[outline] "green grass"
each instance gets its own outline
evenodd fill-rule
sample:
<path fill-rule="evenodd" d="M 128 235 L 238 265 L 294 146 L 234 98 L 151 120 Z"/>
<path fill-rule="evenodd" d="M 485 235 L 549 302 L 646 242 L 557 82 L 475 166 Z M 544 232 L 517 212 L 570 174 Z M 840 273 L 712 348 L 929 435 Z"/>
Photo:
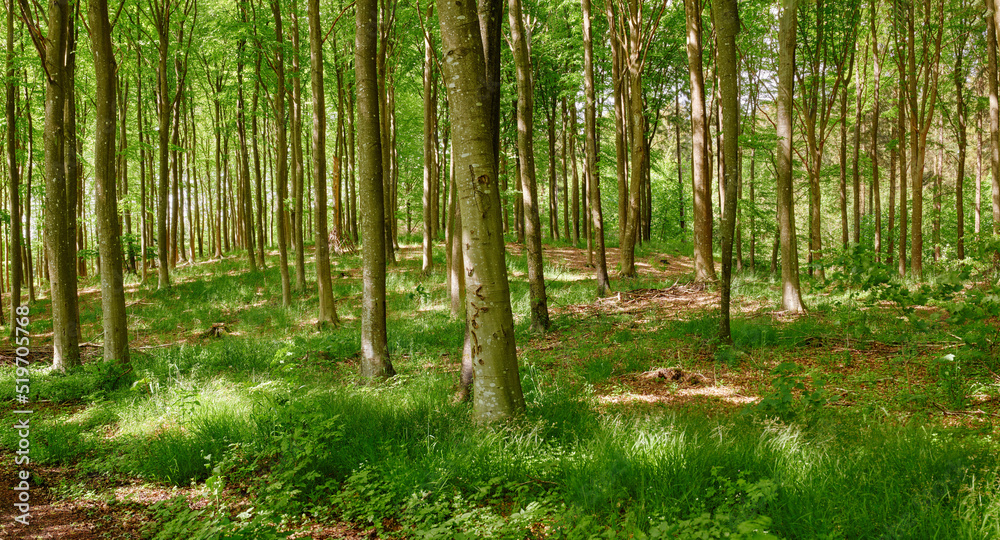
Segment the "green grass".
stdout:
<path fill-rule="evenodd" d="M 927 331 L 915 331 L 915 320 L 873 306 L 857 295 L 813 285 L 810 315 L 782 322 L 766 311 L 733 317 L 733 354 L 716 352 L 712 344 L 719 323 L 715 310 L 690 312 L 662 320 L 653 313 L 570 312 L 565 307 L 595 303 L 592 276 L 576 274 L 558 261 L 547 261 L 546 272 L 553 327 L 549 338 L 527 334 L 528 289 L 522 278 L 511 280 L 523 388 L 528 406 L 523 416 L 499 426 L 474 424 L 469 405 L 452 402 L 465 323 L 450 317 L 442 270 L 421 275 L 419 260 L 405 260 L 390 270 L 388 282 L 389 348 L 399 376 L 373 385 L 357 377 L 360 326 L 358 256 L 341 258 L 336 268 L 353 269 L 333 282 L 343 325 L 319 332 L 309 323 L 317 308 L 313 290 L 297 293 L 293 307 L 282 309 L 274 261 L 264 273 L 248 274 L 238 258 L 175 272 L 176 286 L 161 292 L 147 281 L 130 313 L 134 329 L 145 342 L 170 345 L 134 351 L 129 373 L 96 362 L 63 374 L 35 366 L 31 369 L 33 399 L 51 402 L 33 423 L 33 454 L 40 463 L 176 486 L 227 484 L 247 493 L 258 513 L 275 518 L 307 515 L 319 520 L 349 521 L 387 536 L 422 538 L 524 538 L 528 529 L 548 538 L 718 538 L 756 527 L 783 538 L 1000 538 L 1000 491 L 995 433 L 987 422 L 950 427 L 933 415 L 937 403 L 952 406 L 973 392 L 1000 394 L 971 352 L 957 349 L 961 364 L 942 364 L 933 344 L 965 328 L 938 321 Z M 603 406 L 595 389 L 655 367 L 769 371 L 776 363 L 810 360 L 810 374 L 837 369 L 877 346 L 898 348 L 893 360 L 843 376 L 830 385 L 849 387 L 853 407 L 802 408 L 795 393 L 785 422 L 741 407 Z M 737 296 L 777 305 L 778 289 L 769 276 L 744 274 L 733 284 Z M 613 282 L 616 290 L 668 287 L 674 283 L 647 278 Z M 0 366 L 0 398 L 13 399 L 14 368 Z M 219 339 L 200 337 L 215 322 L 224 322 L 233 333 Z M 863 393 L 885 380 L 897 381 L 890 394 Z M 13 431 L 0 431 L 0 447 L 10 451 L 17 443 Z M 524 258 L 507 257 L 509 270 L 524 274 Z M 656 256 L 664 246 L 644 246 L 641 256 Z M 86 492 L 88 487 L 74 484 L 63 491 Z"/>

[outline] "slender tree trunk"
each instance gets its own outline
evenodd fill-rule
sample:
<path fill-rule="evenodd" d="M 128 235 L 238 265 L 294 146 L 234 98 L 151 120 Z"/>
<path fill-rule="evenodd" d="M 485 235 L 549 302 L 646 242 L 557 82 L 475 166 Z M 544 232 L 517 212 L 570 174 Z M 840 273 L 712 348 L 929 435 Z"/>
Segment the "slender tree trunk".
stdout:
<path fill-rule="evenodd" d="M 250 175 L 247 132 L 245 115 L 246 105 L 244 94 L 243 72 L 244 68 L 244 53 L 246 46 L 246 39 L 241 39 L 238 46 L 237 71 L 238 96 L 237 117 L 237 125 L 239 140 L 239 159 L 241 190 L 242 228 L 246 241 L 246 248 L 251 272 L 257 272 L 257 264 L 255 256 L 253 230 L 252 193 Z M 194 250 L 193 240 L 194 236 L 192 227 L 192 259 Z M 245 22 L 246 12 L 240 12 Z"/>
<path fill-rule="evenodd" d="M 590 226 L 588 233 L 588 253 L 592 236 L 594 245 L 593 250 L 597 259 L 594 265 L 598 296 L 603 296 L 610 287 L 606 261 L 602 210 L 600 194 L 600 179 L 597 165 L 598 155 L 596 116 L 596 98 L 593 59 L 592 15 L 591 0 L 581 0 L 583 21 L 584 61 L 584 87 L 585 107 L 584 116 L 585 122 L 586 198 L 589 202 Z"/>
<path fill-rule="evenodd" d="M 319 0 L 308 0 L 308 19 L 310 54 L 311 82 L 313 105 L 312 144 L 313 148 L 312 162 L 314 179 L 316 232 L 315 239 L 315 259 L 319 305 L 319 314 L 317 324 L 321 327 L 326 324 L 339 325 L 332 289 L 332 281 L 330 263 L 326 175 L 326 114 L 323 64 L 322 31 Z"/>
<path fill-rule="evenodd" d="M 423 153 L 424 160 L 423 179 L 423 196 L 422 201 L 423 215 L 422 272 L 429 272 L 433 267 L 433 249 L 434 220 L 432 202 L 434 195 L 433 184 L 437 177 L 436 162 L 437 154 L 434 145 L 433 134 L 436 127 L 437 106 L 436 101 L 436 83 L 434 71 L 435 53 L 434 45 L 429 30 L 424 35 L 424 64 L 423 75 L 424 119 L 423 134 L 424 138 Z M 433 5 L 429 5 L 427 9 L 426 20 L 430 21 L 433 15 Z"/>
<path fill-rule="evenodd" d="M 10 180 L 9 185 L 11 226 L 10 235 L 9 263 L 11 268 L 11 292 L 10 296 L 12 319 L 16 319 L 18 310 L 21 306 L 21 291 L 23 275 L 22 252 L 22 243 L 19 164 L 17 158 L 16 134 L 18 122 L 16 107 L 17 89 L 15 85 L 14 46 L 14 0 L 8 0 L 7 5 L 6 30 L 6 56 L 7 78 L 5 86 L 6 98 L 5 116 L 7 124 L 6 135 L 8 172 Z M 16 337 L 16 325 L 11 324 L 10 335 L 12 342 Z"/>
<path fill-rule="evenodd" d="M 263 184 L 260 153 L 258 143 L 259 137 L 257 112 L 259 104 L 260 90 L 260 74 L 262 55 L 258 50 L 255 63 L 255 71 L 254 94 L 252 102 L 251 127 L 251 132 L 254 167 L 254 177 L 256 188 L 256 213 L 257 245 L 257 257 L 259 261 L 261 270 L 266 269 L 265 250 L 267 239 L 264 226 L 265 214 L 263 202 Z"/>
<path fill-rule="evenodd" d="M 91 0 L 88 4 L 88 16 L 92 42 L 91 47 L 95 69 L 96 91 L 95 108 L 96 126 L 94 148 L 95 205 L 99 235 L 101 298 L 104 338 L 104 361 L 116 361 L 127 365 L 130 361 L 123 280 L 122 258 L 117 203 L 115 164 L 115 144 L 117 104 L 117 70 L 111 39 L 111 25 L 109 20 L 107 0 Z"/>
<path fill-rule="evenodd" d="M 378 0 L 359 0 L 356 4 L 356 27 L 355 66 L 358 97 L 358 137 L 360 145 L 359 176 L 361 180 L 361 199 L 362 203 L 361 222 L 363 271 L 362 318 L 362 333 L 361 337 L 362 357 L 361 375 L 366 378 L 387 378 L 395 375 L 388 353 L 386 326 L 386 266 L 385 203 L 382 160 L 384 156 L 381 146 L 378 76 L 376 64 L 378 25 Z"/>
<path fill-rule="evenodd" d="M 628 193 L 628 215 L 625 230 L 625 234 L 620 247 L 620 271 L 622 276 L 632 277 L 637 274 L 635 267 L 635 248 L 642 223 L 641 208 L 641 191 L 643 187 L 643 165 L 647 151 L 642 94 L 643 46 L 642 21 L 639 0 L 631 0 L 629 4 L 628 35 L 626 50 L 628 55 L 626 62 L 629 86 L 627 94 L 630 111 L 630 133 L 629 137 L 631 144 L 629 173 L 631 177 Z"/>
<path fill-rule="evenodd" d="M 792 117 L 794 82 L 794 61 L 796 42 L 798 0 L 782 0 L 782 6 L 779 22 L 779 41 L 777 123 L 778 150 L 777 163 L 778 218 L 782 265 L 782 309 L 791 312 L 804 312 L 799 282 L 797 243 L 795 229 L 792 177 Z"/>
<path fill-rule="evenodd" d="M 277 41 L 274 51 L 273 66 L 277 80 L 273 96 L 273 108 L 276 134 L 275 157 L 276 174 L 274 179 L 277 193 L 274 216 L 277 228 L 282 295 L 282 305 L 287 308 L 291 306 L 291 285 L 288 266 L 288 252 L 289 234 L 285 206 L 288 185 L 287 138 L 285 100 L 286 86 L 284 66 L 284 45 L 281 15 L 281 3 L 277 0 L 271 0 L 271 8 L 275 21 L 275 30 Z"/>
<path fill-rule="evenodd" d="M 543 332 L 549 328 L 549 319 L 543 269 L 543 262 L 533 146 L 533 88 L 530 58 L 525 33 L 520 0 L 508 0 L 511 35 L 511 45 L 513 50 L 516 71 L 518 96 L 517 103 L 517 125 L 518 151 L 521 168 L 522 192 L 525 214 L 525 228 L 529 289 L 531 309 L 531 328 L 533 332 Z M 444 17 L 444 11 L 439 5 L 439 13 Z M 455 141 L 461 135 L 455 130 Z M 453 93 L 449 92 L 449 100 Z"/>
<path fill-rule="evenodd" d="M 304 228 L 303 219 L 305 194 L 304 181 L 304 162 L 302 150 L 302 105 L 300 57 L 300 38 L 298 22 L 298 1 L 293 0 L 290 5 L 290 23 L 289 28 L 291 47 L 292 82 L 291 97 L 291 117 L 292 183 L 294 211 L 292 223 L 293 243 L 295 247 L 295 289 L 303 292 L 306 288 L 305 271 Z"/>
<path fill-rule="evenodd" d="M 714 24 L 718 33 L 718 64 L 719 86 L 724 122 L 724 173 L 726 189 L 722 220 L 722 265 L 720 339 L 726 342 L 731 342 L 730 322 L 731 284 L 733 262 L 732 257 L 736 220 L 739 161 L 738 139 L 740 126 L 736 36 L 739 31 L 739 21 L 737 0 L 721 0 L 713 11 L 715 15 Z"/>
<path fill-rule="evenodd" d="M 572 239 L 574 246 L 578 246 L 580 238 L 580 181 L 576 153 L 576 143 L 578 130 L 577 121 L 577 111 L 575 98 L 569 101 L 569 134 L 567 143 L 569 147 L 569 159 L 571 164 L 572 176 L 571 194 L 572 198 L 571 209 L 571 217 L 573 226 Z"/>
<path fill-rule="evenodd" d="M 853 140 L 852 180 L 853 196 L 853 231 L 852 241 L 855 245 L 859 245 L 861 241 L 862 190 L 860 180 L 859 162 L 861 151 L 861 126 L 863 119 L 863 100 L 866 89 L 866 83 L 868 75 L 868 49 L 866 44 L 861 78 L 856 81 L 856 98 L 855 121 Z"/>
<path fill-rule="evenodd" d="M 998 69 L 997 65 L 998 41 L 1000 34 L 1000 9 L 998 9 L 996 0 L 987 0 L 987 13 L 988 55 L 989 59 L 988 66 L 989 81 L 988 85 L 990 108 L 991 158 L 992 184 L 992 232 L 995 237 L 1000 233 L 1000 102 L 998 102 Z"/>
<path fill-rule="evenodd" d="M 687 50 L 691 88 L 692 126 L 692 179 L 694 203 L 693 207 L 695 280 L 699 282 L 714 281 L 716 277 L 712 247 L 712 212 L 711 189 L 707 159 L 707 148 L 708 140 L 705 104 L 704 79 L 702 67 L 702 30 L 701 17 L 702 9 L 700 0 L 685 0 L 687 36 Z"/>

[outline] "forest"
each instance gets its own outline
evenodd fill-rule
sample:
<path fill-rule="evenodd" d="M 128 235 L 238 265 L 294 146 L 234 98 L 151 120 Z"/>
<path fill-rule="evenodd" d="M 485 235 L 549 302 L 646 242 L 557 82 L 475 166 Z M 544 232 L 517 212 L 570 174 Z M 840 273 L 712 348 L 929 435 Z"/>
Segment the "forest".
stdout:
<path fill-rule="evenodd" d="M 1000 60 L 998 0 L 232 0 L 6 0 L 0 213 L 0 465 L 0 538 L 201 540 L 305 538 L 709 539 L 1000 538 Z"/>

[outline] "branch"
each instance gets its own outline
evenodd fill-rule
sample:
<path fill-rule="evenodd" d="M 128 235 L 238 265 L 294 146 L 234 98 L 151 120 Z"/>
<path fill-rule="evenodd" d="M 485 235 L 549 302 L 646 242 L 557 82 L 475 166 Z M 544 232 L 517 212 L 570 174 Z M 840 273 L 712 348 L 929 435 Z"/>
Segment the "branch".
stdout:
<path fill-rule="evenodd" d="M 340 18 L 344 15 L 351 9 L 355 6 L 356 0 L 352 0 L 352 2 L 343 8 L 340 14 L 336 17 L 334 21 L 331 25 L 328 31 L 324 36 L 321 41 L 321 43 L 325 43 L 327 39 L 333 31 Z M 418 10 L 419 8 L 419 0 L 418 2 Z"/>

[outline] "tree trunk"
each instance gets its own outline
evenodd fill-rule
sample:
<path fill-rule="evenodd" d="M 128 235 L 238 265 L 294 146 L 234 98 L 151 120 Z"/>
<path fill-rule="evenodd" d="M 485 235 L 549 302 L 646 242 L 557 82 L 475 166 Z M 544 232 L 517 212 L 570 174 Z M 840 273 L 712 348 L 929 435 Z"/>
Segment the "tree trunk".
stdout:
<path fill-rule="evenodd" d="M 107 0 L 91 0 L 88 4 L 88 16 L 91 36 L 96 85 L 95 108 L 96 127 L 94 145 L 95 206 L 99 236 L 101 301 L 104 336 L 104 360 L 108 362 L 115 361 L 125 364 L 129 363 L 128 333 L 123 282 L 122 256 L 118 218 L 115 165 L 115 147 L 117 103 L 117 72 L 111 39 L 111 27 L 108 14 Z"/>
<path fill-rule="evenodd" d="M 528 274 L 531 310 L 531 331 L 542 332 L 549 328 L 549 319 L 543 269 L 541 235 L 535 174 L 533 143 L 533 86 L 530 60 L 525 33 L 520 0 L 508 0 L 511 35 L 511 45 L 513 50 L 516 71 L 518 96 L 517 103 L 517 125 L 518 151 L 521 168 L 522 192 L 525 214 L 525 228 Z M 461 134 L 456 128 L 454 140 L 458 140 Z M 443 17 L 445 12 L 439 5 L 439 13 Z M 459 174 L 464 176 L 464 170 L 460 170 Z M 457 159 L 458 150 L 452 159 Z M 451 102 L 452 91 L 448 91 Z M 445 25 L 442 19 L 442 31 Z"/>
<path fill-rule="evenodd" d="M 600 193 L 600 181 L 597 163 L 598 157 L 596 114 L 596 97 L 593 58 L 592 13 L 590 0 L 581 0 L 583 21 L 584 61 L 584 81 L 585 107 L 584 116 L 585 122 L 586 198 L 589 202 L 590 223 L 588 233 L 588 247 L 593 237 L 594 251 L 597 260 L 594 265 L 598 296 L 603 296 L 610 287 L 607 269 L 602 211 Z"/>
<path fill-rule="evenodd" d="M 315 219 L 316 223 L 315 246 L 315 266 L 319 303 L 318 326 L 339 324 L 332 288 L 330 261 L 326 174 L 326 125 L 322 26 L 321 25 L 319 0 L 309 0 L 307 5 L 310 53 L 311 83 L 313 106 L 312 141 L 313 152 L 312 159 L 315 195 Z"/>
<path fill-rule="evenodd" d="M 360 0 L 356 5 L 356 29 L 355 62 L 358 100 L 359 177 L 361 181 L 360 192 L 362 204 L 361 223 L 363 271 L 362 320 L 362 358 L 361 375 L 366 378 L 389 378 L 395 373 L 388 354 L 386 327 L 386 268 L 385 203 L 382 160 L 384 155 L 381 146 L 378 76 L 376 65 L 378 25 L 378 0 Z"/>
<path fill-rule="evenodd" d="M 423 151 L 424 162 L 423 177 L 423 195 L 422 200 L 423 216 L 422 271 L 426 273 L 431 271 L 433 267 L 433 241 L 434 217 L 432 213 L 433 184 L 437 177 L 436 162 L 437 154 L 434 145 L 433 134 L 436 128 L 437 105 L 436 100 L 436 83 L 434 71 L 435 53 L 434 45 L 429 31 L 425 31 L 424 36 L 424 54 L 423 79 L 424 117 L 423 134 L 424 138 Z M 429 5 L 427 9 L 426 20 L 430 21 L 433 15 L 433 5 Z"/>
<path fill-rule="evenodd" d="M 253 232 L 252 192 L 251 188 L 249 158 L 247 132 L 245 115 L 246 105 L 244 94 L 243 74 L 244 66 L 244 54 L 246 47 L 246 38 L 241 38 L 238 45 L 237 66 L 238 103 L 237 110 L 237 127 L 239 139 L 239 159 L 241 190 L 242 228 L 245 238 L 249 264 L 251 272 L 257 272 L 257 265 L 255 254 Z M 192 259 L 194 251 L 194 228 L 192 228 Z M 241 10 L 241 16 L 244 23 L 246 18 L 246 12 Z"/>
<path fill-rule="evenodd" d="M 9 188 L 11 225 L 10 235 L 11 239 L 9 252 L 11 272 L 11 292 L 10 296 L 12 319 L 16 318 L 17 312 L 21 305 L 21 290 L 23 275 L 22 250 L 22 227 L 20 203 L 20 185 L 19 168 L 16 150 L 16 133 L 18 121 L 15 109 L 17 93 L 15 74 L 13 37 L 14 29 L 14 0 L 8 0 L 7 5 L 6 30 L 6 56 L 7 78 L 5 86 L 6 98 L 5 116 L 7 124 L 6 135 L 8 172 L 10 180 Z M 12 342 L 16 337 L 17 325 L 11 324 L 10 335 Z"/>
<path fill-rule="evenodd" d="M 54 0 L 49 3 L 48 34 L 44 47 L 44 61 L 47 74 L 46 85 L 44 142 L 45 146 L 46 210 L 45 228 L 53 323 L 53 367 L 61 371 L 80 364 L 79 335 L 79 320 L 73 316 L 76 296 L 76 260 L 75 239 L 70 228 L 70 202 L 77 194 L 67 192 L 67 179 L 64 149 L 66 143 L 64 127 L 66 102 L 65 95 L 65 60 L 69 19 L 69 8 L 67 0 Z"/>
<path fill-rule="evenodd" d="M 794 62 L 796 43 L 797 17 L 797 8 L 798 0 L 782 0 L 782 8 L 779 21 L 778 97 L 777 104 L 777 128 L 778 146 L 777 167 L 778 217 L 782 264 L 782 309 L 791 312 L 804 312 L 801 296 L 799 281 L 797 244 L 795 228 L 792 173 L 792 117 L 794 81 Z"/>
<path fill-rule="evenodd" d="M 716 281 L 714 265 L 712 242 L 712 212 L 711 189 L 707 159 L 707 123 L 705 105 L 704 79 L 702 67 L 702 47 L 701 0 L 684 0 L 687 34 L 687 51 L 691 89 L 692 125 L 692 162 L 694 252 L 695 278 L 696 282 Z"/>
<path fill-rule="evenodd" d="M 300 52 L 300 36 L 298 22 L 298 1 L 293 0 L 289 6 L 290 14 L 289 30 L 291 46 L 292 83 L 291 96 L 291 112 L 290 125 L 291 131 L 292 185 L 292 196 L 294 207 L 292 223 L 292 242 L 295 247 L 295 290 L 304 291 L 306 287 L 305 272 L 304 228 L 303 219 L 305 194 L 304 181 L 304 163 L 302 149 L 302 109 Z M 326 112 L 317 109 L 317 113 Z"/>
<path fill-rule="evenodd" d="M 713 11 L 715 15 L 714 25 L 718 34 L 718 66 L 719 86 L 724 123 L 724 174 L 726 190 L 722 219 L 722 264 L 720 338 L 724 343 L 731 343 L 730 320 L 731 286 L 733 259 L 733 249 L 736 220 L 739 161 L 739 129 L 740 125 L 736 36 L 739 31 L 739 21 L 737 0 L 721 0 Z"/>
<path fill-rule="evenodd" d="M 488 112 L 479 103 L 481 87 L 488 83 L 482 51 L 479 25 L 475 21 L 474 5 L 442 1 L 437 3 L 446 61 L 444 67 L 446 80 L 453 81 L 448 90 L 456 136 L 454 142 L 458 197 L 461 210 L 467 280 L 466 311 L 470 337 L 472 363 L 474 367 L 474 417 L 481 422 L 503 419 L 523 410 L 525 406 L 518 370 L 503 244 L 499 188 L 493 161 L 492 135 L 484 126 L 489 125 Z"/>
<path fill-rule="evenodd" d="M 287 140 L 285 101 L 286 85 L 284 67 L 284 49 L 280 1 L 271 0 L 271 8 L 275 21 L 275 28 L 277 43 L 274 49 L 273 67 L 276 75 L 276 85 L 273 95 L 273 107 L 276 137 L 275 152 L 276 172 L 274 180 L 276 184 L 276 194 L 274 218 L 276 222 L 278 239 L 282 296 L 282 307 L 291 307 L 291 286 L 288 265 L 288 252 L 289 234 L 285 206 L 288 185 Z"/>
<path fill-rule="evenodd" d="M 629 4 L 628 30 L 626 47 L 627 57 L 626 65 L 629 85 L 627 94 L 630 111 L 629 117 L 631 125 L 629 137 L 631 144 L 629 173 L 631 178 L 628 193 L 628 211 L 624 237 L 621 242 L 620 251 L 620 271 L 622 276 L 631 277 L 637 274 L 635 267 L 635 248 L 642 223 L 640 198 L 643 187 L 643 163 L 647 152 L 642 94 L 642 76 L 644 52 L 641 12 L 639 8 L 639 0 L 631 0 Z"/>

